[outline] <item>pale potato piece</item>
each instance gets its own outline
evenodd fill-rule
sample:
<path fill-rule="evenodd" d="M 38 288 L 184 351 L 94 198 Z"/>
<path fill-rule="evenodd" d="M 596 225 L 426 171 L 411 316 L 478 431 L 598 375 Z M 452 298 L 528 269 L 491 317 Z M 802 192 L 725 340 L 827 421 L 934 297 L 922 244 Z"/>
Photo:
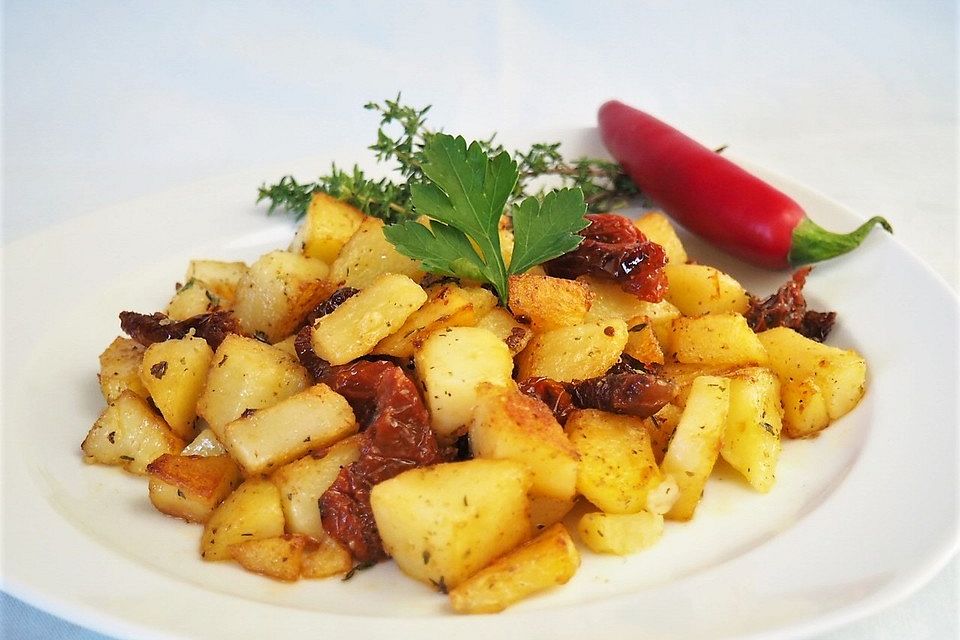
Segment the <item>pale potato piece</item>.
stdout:
<path fill-rule="evenodd" d="M 277 342 L 287 337 L 298 327 L 313 308 L 332 294 L 335 288 L 328 280 L 329 268 L 323 261 L 284 251 L 273 251 L 262 256 L 251 266 L 238 285 L 236 300 L 233 309 L 236 318 L 244 332 L 250 335 L 261 335 L 269 342 Z"/>
<path fill-rule="evenodd" d="M 231 334 L 221 344 L 215 354 L 207 378 L 207 383 L 197 405 L 197 414 L 204 418 L 218 439 L 222 441 L 223 429 L 228 423 L 238 418 L 248 409 L 256 410 L 270 406 L 308 387 L 311 381 L 309 375 L 296 359 L 284 352 L 253 339 Z"/>
<path fill-rule="evenodd" d="M 576 493 L 578 454 L 552 413 L 543 402 L 525 395 L 512 386 L 504 387 L 481 383 L 476 390 L 476 402 L 469 431 L 472 452 L 476 458 L 509 459 L 526 464 L 532 472 L 532 494 L 570 501 Z"/>
<path fill-rule="evenodd" d="M 651 417 L 642 422 L 650 435 L 652 448 L 657 464 L 661 463 L 681 417 L 683 408 L 671 403 L 666 405 Z"/>
<path fill-rule="evenodd" d="M 115 401 L 124 390 L 128 389 L 145 400 L 149 396 L 149 392 L 140 379 L 139 370 L 145 348 L 131 338 L 117 337 L 104 351 L 99 357 L 100 367 L 98 378 L 102 394 L 107 403 Z"/>
<path fill-rule="evenodd" d="M 321 536 L 315 538 L 307 537 L 301 561 L 301 577 L 311 579 L 318 579 L 345 574 L 353 568 L 353 559 L 348 549 L 324 532 Z"/>
<path fill-rule="evenodd" d="M 487 314 L 499 305 L 499 300 L 495 294 L 481 286 L 469 285 L 461 282 L 460 292 L 468 298 L 473 309 L 474 315 L 474 326 L 479 318 Z"/>
<path fill-rule="evenodd" d="M 513 548 L 527 538 L 530 531 L 527 493 L 531 485 L 531 475 L 525 466 L 515 461 L 475 459 L 414 469 L 375 485 L 371 493 L 371 506 L 385 548 L 403 572 L 415 579 L 436 585 L 441 591 L 455 587 L 497 557 Z"/>
<path fill-rule="evenodd" d="M 205 340 L 197 337 L 188 336 L 181 339 L 172 339 L 152 344 L 145 351 L 140 368 L 141 381 L 148 390 L 153 401 L 172 430 L 181 438 L 190 439 L 195 435 L 194 423 L 197 415 L 197 403 L 203 391 L 214 353 Z"/>
<path fill-rule="evenodd" d="M 578 521 L 577 530 L 582 541 L 594 552 L 619 555 L 628 555 L 640 551 L 656 544 L 662 536 L 664 528 L 664 519 L 662 515 L 645 511 L 626 514 L 611 514 L 600 512 L 587 513 Z"/>
<path fill-rule="evenodd" d="M 201 542 L 201 556 L 206 560 L 210 561 L 230 559 L 230 546 L 236 543 L 280 536 L 284 534 L 284 519 L 278 490 L 274 484 L 264 479 L 253 478 L 247 480 L 235 490 L 215 509 L 206 522 Z"/>
<path fill-rule="evenodd" d="M 783 410 L 783 434 L 791 438 L 801 438 L 813 436 L 830 424 L 830 417 L 827 403 L 815 377 L 811 377 L 800 380 L 789 378 L 782 380 L 781 389 L 781 399 Z"/>
<path fill-rule="evenodd" d="M 300 457 L 312 449 L 324 448 L 357 432 L 358 426 L 353 411 L 345 399 L 324 384 L 317 384 L 278 403 L 228 423 L 224 428 L 222 442 L 247 476 L 268 472 Z"/>
<path fill-rule="evenodd" d="M 751 367 L 730 378 L 730 395 L 729 408 L 721 442 L 720 454 L 728 464 L 741 473 L 755 490 L 767 493 L 774 485 L 776 467 L 781 451 L 780 435 L 782 426 L 782 411 L 780 401 L 780 383 L 776 375 L 768 369 Z"/>
<path fill-rule="evenodd" d="M 246 570 L 284 581 L 296 581 L 300 576 L 304 548 L 306 541 L 305 536 L 286 534 L 275 537 L 249 540 L 231 544 L 229 548 L 230 557 L 241 565 Z"/>
<path fill-rule="evenodd" d="M 509 311 L 501 307 L 497 307 L 480 317 L 475 326 L 488 330 L 506 343 L 510 351 L 511 355 L 515 356 L 523 350 L 529 342 L 533 335 L 532 329 L 518 322 Z"/>
<path fill-rule="evenodd" d="M 668 264 L 665 271 L 669 284 L 665 297 L 686 316 L 698 316 L 706 314 L 731 313 L 745 314 L 751 302 L 749 296 L 740 283 L 730 276 L 710 266 L 695 264 Z"/>
<path fill-rule="evenodd" d="M 852 350 L 845 350 L 822 344 L 805 337 L 791 329 L 781 327 L 758 333 L 758 338 L 770 355 L 769 367 L 775 371 L 782 380 L 802 380 L 812 377 L 822 393 L 831 420 L 835 420 L 852 410 L 860 401 L 866 389 L 866 363 L 863 357 Z"/>
<path fill-rule="evenodd" d="M 410 358 L 430 334 L 447 327 L 458 326 L 470 326 L 475 324 L 476 317 L 470 295 L 466 294 L 461 287 L 449 283 L 430 288 L 427 292 L 428 298 L 425 304 L 410 315 L 397 331 L 383 339 L 373 348 L 372 353 L 388 355 L 400 358 Z"/>
<path fill-rule="evenodd" d="M 526 273 L 509 277 L 509 302 L 510 310 L 515 317 L 524 319 L 535 332 L 541 333 L 555 329 L 580 324 L 584 321 L 591 304 L 592 293 L 587 285 L 578 281 Z"/>
<path fill-rule="evenodd" d="M 580 565 L 580 555 L 564 525 L 557 523 L 544 531 L 536 538 L 511 551 L 466 580 L 451 591 L 449 595 L 452 608 L 459 613 L 496 613 L 529 596 L 566 583 L 573 577 Z"/>
<path fill-rule="evenodd" d="M 560 381 L 570 381 L 595 377 L 602 375 L 619 360 L 628 339 L 627 325 L 623 320 L 612 319 L 556 329 L 542 334 L 535 335 L 518 357 L 518 379 L 541 376 Z"/>
<path fill-rule="evenodd" d="M 231 307 L 237 296 L 237 289 L 241 280 L 248 270 L 248 266 L 242 262 L 233 262 L 213 260 L 191 260 L 183 282 L 188 282 L 194 279 L 203 282 L 220 300 L 222 306 Z"/>
<path fill-rule="evenodd" d="M 269 477 L 276 484 L 280 492 L 287 530 L 292 533 L 301 533 L 321 540 L 326 534 L 322 524 L 318 503 L 322 495 L 332 484 L 342 469 L 358 459 L 359 453 L 357 438 L 350 437 L 335 444 L 324 451 L 315 455 L 308 455 L 281 467 Z"/>
<path fill-rule="evenodd" d="M 505 343 L 490 331 L 474 327 L 452 327 L 433 334 L 425 341 L 414 357 L 415 367 L 423 387 L 424 397 L 431 416 L 431 425 L 440 436 L 450 436 L 469 423 L 476 402 L 478 385 L 485 382 L 501 386 L 512 385 L 513 360 Z"/>
<path fill-rule="evenodd" d="M 316 354 L 333 365 L 344 364 L 371 352 L 380 341 L 401 329 L 408 318 L 427 301 L 428 295 L 418 284 L 405 275 L 395 274 L 383 274 L 359 293 L 349 298 L 332 312 L 318 319 L 313 328 L 311 342 Z"/>
<path fill-rule="evenodd" d="M 641 419 L 609 413 L 593 409 L 574 411 L 566 422 L 567 435 L 580 457 L 576 487 L 578 492 L 603 511 L 609 513 L 635 513 L 647 507 L 648 494 L 665 480 L 654 458 L 649 435 Z"/>
<path fill-rule="evenodd" d="M 164 454 L 149 464 L 147 470 L 150 477 L 149 494 L 151 502 L 160 512 L 192 522 L 204 523 L 218 504 L 231 493 L 240 480 L 239 468 L 228 455 L 210 456 L 197 456 Z"/>
<path fill-rule="evenodd" d="M 714 365 L 762 365 L 767 363 L 768 359 L 767 353 L 757 336 L 748 325 L 744 316 L 737 314 L 717 314 L 697 317 L 683 317 L 675 319 L 672 324 L 671 348 L 677 361 L 683 363 Z"/>
<path fill-rule="evenodd" d="M 651 211 L 638 218 L 634 223 L 647 239 L 662 246 L 667 256 L 670 265 L 678 265 L 687 262 L 688 258 L 687 253 L 673 226 L 668 217 L 659 211 Z"/>
<path fill-rule="evenodd" d="M 283 340 L 272 345 L 273 347 L 286 353 L 295 358 L 299 358 L 296 349 L 295 343 L 297 335 L 296 333 L 289 336 Z"/>
<path fill-rule="evenodd" d="M 548 527 L 563 520 L 566 515 L 571 512 L 576 504 L 576 498 L 566 499 L 561 499 L 538 495 L 529 495 L 530 508 L 529 510 L 532 535 L 536 535 Z"/>
<path fill-rule="evenodd" d="M 178 321 L 226 307 L 228 304 L 219 297 L 202 281 L 194 278 L 188 280 L 181 286 L 177 290 L 165 309 L 165 314 L 172 320 Z"/>
<path fill-rule="evenodd" d="M 357 230 L 345 244 L 331 266 L 330 277 L 332 282 L 359 289 L 365 289 L 384 273 L 391 273 L 405 275 L 417 282 L 425 275 L 420 262 L 403 255 L 386 239 L 383 233 L 384 223 L 378 219 L 367 216 L 361 223 Z"/>
<path fill-rule="evenodd" d="M 184 448 L 180 455 L 185 456 L 217 456 L 227 454 L 226 450 L 209 427 L 206 427 Z"/>
<path fill-rule="evenodd" d="M 91 428 L 81 446 L 85 462 L 121 466 L 129 472 L 144 475 L 149 464 L 165 453 L 176 454 L 184 448 L 184 442 L 170 428 L 162 418 L 151 409 L 144 399 L 129 390 L 124 390 L 117 399 L 108 405 Z"/>
<path fill-rule="evenodd" d="M 705 483 L 718 457 L 723 433 L 730 404 L 730 383 L 729 379 L 713 376 L 701 376 L 694 381 L 687 403 L 661 465 L 661 470 L 673 477 L 679 487 L 680 497 L 666 515 L 669 519 L 688 520 L 692 517 L 701 497 Z"/>
<path fill-rule="evenodd" d="M 685 406 L 693 381 L 697 378 L 705 375 L 727 377 L 734 375 L 748 367 L 736 365 L 714 364 L 695 364 L 672 362 L 666 362 L 660 370 L 659 374 L 676 385 L 677 393 L 671 402 L 681 408 Z"/>
<path fill-rule="evenodd" d="M 594 294 L 591 306 L 587 316 L 588 320 L 602 321 L 609 318 L 618 318 L 627 322 L 630 328 L 644 322 L 650 324 L 662 347 L 666 346 L 672 320 L 682 315 L 677 308 L 665 299 L 655 303 L 641 300 L 634 295 L 622 290 L 616 282 L 587 276 L 581 276 L 576 279 L 588 285 Z"/>
<path fill-rule="evenodd" d="M 359 228 L 366 216 L 362 212 L 345 202 L 322 192 L 313 193 L 303 222 L 290 245 L 290 250 L 300 252 L 308 257 L 320 259 L 329 265 L 333 262 L 345 244 Z"/>

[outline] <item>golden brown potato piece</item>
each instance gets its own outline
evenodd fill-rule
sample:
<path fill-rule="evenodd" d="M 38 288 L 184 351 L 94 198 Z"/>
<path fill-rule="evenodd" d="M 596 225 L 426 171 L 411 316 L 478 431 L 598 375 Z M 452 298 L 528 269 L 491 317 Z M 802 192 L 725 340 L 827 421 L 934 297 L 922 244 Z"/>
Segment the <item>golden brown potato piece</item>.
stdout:
<path fill-rule="evenodd" d="M 226 450 L 209 427 L 202 430 L 183 450 L 179 455 L 186 456 L 217 456 L 227 454 Z"/>
<path fill-rule="evenodd" d="M 181 438 L 192 439 L 195 435 L 194 423 L 197 415 L 197 403 L 203 390 L 214 353 L 204 339 L 190 336 L 180 339 L 173 339 L 155 343 L 146 349 L 140 368 L 141 381 L 148 390 L 153 401 L 172 430 Z"/>
<path fill-rule="evenodd" d="M 664 356 L 661 345 L 654 330 L 653 323 L 646 317 L 632 319 L 628 326 L 628 338 L 624 349 L 624 353 L 643 363 L 652 364 L 664 364 Z"/>
<path fill-rule="evenodd" d="M 749 296 L 739 282 L 728 275 L 710 266 L 695 264 L 670 264 L 664 269 L 670 284 L 665 297 L 686 316 L 698 316 L 707 314 L 730 313 L 745 314 L 749 306 Z"/>
<path fill-rule="evenodd" d="M 180 321 L 197 315 L 228 307 L 228 303 L 220 299 L 206 283 L 193 277 L 179 287 L 167 306 L 165 312 L 171 320 Z"/>
<path fill-rule="evenodd" d="M 458 326 L 469 326 L 475 324 L 476 317 L 471 299 L 462 288 L 454 284 L 443 284 L 427 290 L 428 298 L 425 304 L 411 314 L 397 331 L 383 339 L 373 348 L 372 353 L 388 355 L 400 358 L 411 358 L 415 352 L 432 333 L 447 327 Z"/>
<path fill-rule="evenodd" d="M 671 265 L 683 264 L 688 261 L 687 253 L 673 226 L 668 217 L 659 211 L 652 211 L 637 219 L 634 224 L 649 240 L 662 246 Z"/>
<path fill-rule="evenodd" d="M 357 432 L 358 426 L 353 411 L 345 399 L 324 384 L 317 384 L 276 404 L 230 422 L 224 428 L 222 442 L 247 476 L 268 472 L 300 457 L 312 449 L 324 448 Z"/>
<path fill-rule="evenodd" d="M 627 325 L 623 320 L 612 319 L 607 321 L 593 322 L 570 327 L 566 327 L 535 335 L 518 358 L 518 379 L 541 376 L 564 382 L 600 376 L 612 367 L 619 359 L 627 342 Z"/>
<path fill-rule="evenodd" d="M 284 581 L 295 581 L 300 578 L 304 547 L 307 541 L 303 535 L 286 534 L 275 537 L 248 540 L 229 545 L 229 555 L 246 570 Z"/>
<path fill-rule="evenodd" d="M 476 402 L 469 431 L 472 453 L 478 458 L 515 460 L 528 466 L 532 474 L 531 493 L 571 502 L 575 494 L 579 456 L 552 413 L 543 402 L 523 394 L 513 386 L 504 387 L 481 383 L 476 390 Z"/>
<path fill-rule="evenodd" d="M 213 260 L 191 260 L 183 282 L 188 282 L 193 279 L 203 282 L 208 289 L 220 299 L 221 306 L 228 308 L 232 306 L 236 298 L 239 283 L 248 270 L 248 266 L 242 262 L 232 262 Z"/>
<path fill-rule="evenodd" d="M 149 496 L 153 505 L 161 512 L 191 522 L 204 523 L 218 504 L 231 493 L 240 479 L 239 468 L 228 455 L 210 456 L 191 456 L 164 454 L 148 465 L 147 470 L 150 477 Z"/>
<path fill-rule="evenodd" d="M 686 317 L 678 318 L 672 322 L 671 348 L 677 361 L 684 363 L 711 365 L 734 365 L 743 366 L 765 364 L 768 359 L 767 352 L 755 333 L 749 327 L 744 316 L 737 314 L 714 314 L 694 318 Z"/>
<path fill-rule="evenodd" d="M 324 532 L 323 534 L 315 538 L 307 536 L 301 562 L 301 577 L 311 579 L 318 579 L 345 574 L 353 568 L 353 559 L 348 549 Z"/>
<path fill-rule="evenodd" d="M 124 390 L 128 389 L 145 400 L 149 396 L 149 392 L 140 379 L 139 370 L 145 348 L 131 338 L 117 337 L 104 351 L 99 357 L 100 369 L 98 376 L 102 394 L 107 403 L 115 401 Z"/>
<path fill-rule="evenodd" d="M 830 417 L 827 402 L 815 377 L 812 376 L 801 380 L 787 379 L 781 382 L 781 400 L 783 408 L 783 434 L 791 438 L 803 438 L 813 436 L 830 424 Z"/>
<path fill-rule="evenodd" d="M 359 289 L 364 289 L 385 273 L 402 274 L 418 282 L 425 274 L 419 261 L 410 258 L 399 253 L 383 234 L 384 223 L 379 219 L 367 217 L 361 223 L 357 230 L 345 244 L 331 266 L 330 273 L 330 280 L 339 286 L 347 286 Z"/>
<path fill-rule="evenodd" d="M 314 325 L 312 335 L 312 346 L 317 355 L 333 365 L 344 364 L 371 352 L 380 341 L 400 330 L 409 317 L 427 301 L 428 295 L 418 284 L 405 275 L 385 274 L 375 280 L 359 293 L 348 299 L 332 312 L 320 318 Z"/>
<path fill-rule="evenodd" d="M 529 342 L 533 335 L 533 331 L 529 326 L 519 323 L 510 312 L 501 307 L 495 307 L 478 320 L 475 326 L 491 331 L 507 345 L 511 355 L 515 356 L 523 350 Z"/>
<path fill-rule="evenodd" d="M 580 556 L 566 528 L 558 523 L 542 532 L 539 536 L 506 554 L 465 581 L 451 591 L 449 595 L 452 608 L 459 613 L 496 613 L 529 596 L 568 582 L 576 572 L 580 563 Z"/>
<path fill-rule="evenodd" d="M 594 552 L 621 555 L 628 555 L 652 546 L 662 537 L 664 526 L 664 519 L 662 515 L 644 511 L 626 514 L 611 514 L 600 512 L 587 513 L 578 521 L 577 530 L 582 541 Z"/>
<path fill-rule="evenodd" d="M 442 591 L 457 586 L 491 561 L 526 539 L 530 532 L 527 492 L 531 485 L 531 474 L 524 465 L 515 461 L 474 459 L 469 461 L 443 464 L 410 470 L 374 486 L 371 495 L 371 506 L 385 548 L 404 573 L 418 580 L 434 584 Z"/>
<path fill-rule="evenodd" d="M 767 368 L 750 368 L 742 371 L 730 378 L 730 405 L 723 433 L 720 453 L 724 460 L 741 473 L 753 488 L 761 492 L 769 492 L 775 481 L 775 473 L 781 450 L 782 411 L 780 401 L 780 383 L 775 374 Z"/>
<path fill-rule="evenodd" d="M 313 194 L 307 210 L 305 219 L 291 243 L 290 250 L 300 252 L 308 257 L 320 259 L 329 265 L 333 262 L 345 244 L 359 228 L 366 216 L 362 212 L 343 201 L 321 192 Z"/>
<path fill-rule="evenodd" d="M 576 281 L 526 273 L 509 277 L 509 292 L 510 310 L 517 318 L 524 318 L 535 332 L 541 333 L 563 327 L 576 325 L 583 323 L 590 307 L 592 294 L 588 286 Z"/>
<path fill-rule="evenodd" d="M 680 496 L 666 516 L 671 519 L 690 520 L 700 501 L 706 481 L 713 468 L 719 453 L 723 431 L 730 404 L 730 383 L 728 379 L 712 376 L 701 376 L 694 381 L 684 410 L 661 466 L 662 472 L 672 475 L 680 488 Z"/>
<path fill-rule="evenodd" d="M 211 561 L 231 559 L 230 546 L 236 543 L 281 536 L 284 532 L 284 520 L 278 488 L 268 480 L 258 479 L 248 479 L 235 490 L 215 509 L 206 522 L 201 544 L 201 556 L 206 560 Z"/>
<path fill-rule="evenodd" d="M 152 410 L 145 400 L 129 390 L 125 390 L 101 414 L 88 433 L 81 446 L 85 462 L 110 465 L 118 465 L 133 473 L 144 475 L 149 464 L 165 453 L 176 454 L 184 448 L 184 442 L 170 428 L 162 418 Z"/>

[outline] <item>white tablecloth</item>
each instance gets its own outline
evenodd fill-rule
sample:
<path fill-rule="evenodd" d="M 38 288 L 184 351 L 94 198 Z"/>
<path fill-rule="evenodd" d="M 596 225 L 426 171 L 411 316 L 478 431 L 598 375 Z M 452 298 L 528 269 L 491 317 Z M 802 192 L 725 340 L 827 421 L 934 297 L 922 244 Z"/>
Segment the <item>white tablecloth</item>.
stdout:
<path fill-rule="evenodd" d="M 355 149 L 370 142 L 375 121 L 360 105 L 402 92 L 413 105 L 434 104 L 431 121 L 449 130 L 478 135 L 494 130 L 592 126 L 598 104 L 612 96 L 653 112 L 710 144 L 729 143 L 737 154 L 818 189 L 858 211 L 888 216 L 898 237 L 957 290 L 957 86 L 957 7 L 955 2 L 513 2 L 502 0 L 488 3 L 304 2 L 253 3 L 129 2 L 44 3 L 7 1 L 3 16 L 3 241 L 8 242 L 99 207 L 197 179 L 316 154 L 321 149 Z M 931 582 L 901 604 L 823 636 L 830 639 L 957 638 L 957 559 Z M 0 628 L 8 638 L 97 637 L 3 595 Z"/>

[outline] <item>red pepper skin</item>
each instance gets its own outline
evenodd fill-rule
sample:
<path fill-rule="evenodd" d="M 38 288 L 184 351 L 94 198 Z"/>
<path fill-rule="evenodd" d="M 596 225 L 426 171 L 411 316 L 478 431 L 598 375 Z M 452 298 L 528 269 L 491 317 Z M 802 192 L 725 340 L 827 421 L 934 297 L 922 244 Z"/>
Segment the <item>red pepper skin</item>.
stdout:
<path fill-rule="evenodd" d="M 772 269 L 783 269 L 840 255 L 856 247 L 874 224 L 880 224 L 890 231 L 889 224 L 881 218 L 874 218 L 853 233 L 841 235 L 824 230 L 808 219 L 804 211 L 794 200 L 720 155 L 652 116 L 617 101 L 610 101 L 601 106 L 598 116 L 600 133 L 606 147 L 644 194 L 684 227 L 730 253 L 756 265 Z"/>

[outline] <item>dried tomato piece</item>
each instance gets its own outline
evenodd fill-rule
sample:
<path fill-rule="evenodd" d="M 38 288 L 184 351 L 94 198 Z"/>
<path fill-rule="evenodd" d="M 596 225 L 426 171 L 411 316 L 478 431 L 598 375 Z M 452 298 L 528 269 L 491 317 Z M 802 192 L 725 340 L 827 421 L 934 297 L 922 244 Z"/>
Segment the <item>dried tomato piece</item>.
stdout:
<path fill-rule="evenodd" d="M 749 325 L 756 333 L 775 327 L 788 327 L 811 339 L 822 342 L 826 339 L 836 319 L 836 312 L 820 312 L 807 310 L 807 304 L 802 291 L 811 267 L 806 267 L 796 271 L 790 280 L 780 287 L 777 292 L 764 299 L 751 297 L 750 306 L 745 315 Z"/>
<path fill-rule="evenodd" d="M 667 263 L 666 253 L 661 246 L 650 241 L 625 217 L 611 214 L 588 214 L 589 225 L 579 233 L 585 238 L 576 249 L 548 262 L 544 266 L 550 276 L 572 279 L 582 275 L 591 275 L 617 281 L 622 289 L 637 296 L 641 300 L 656 302 L 662 300 L 667 287 L 667 281 L 664 269 Z"/>
<path fill-rule="evenodd" d="M 132 338 L 144 346 L 172 339 L 180 339 L 192 333 L 205 340 L 212 349 L 216 350 L 229 333 L 243 334 L 231 311 L 217 311 L 196 315 L 181 321 L 170 320 L 164 313 L 144 314 L 128 311 L 124 311 L 119 314 L 121 329 Z"/>
<path fill-rule="evenodd" d="M 531 397 L 541 400 L 550 409 L 554 416 L 561 425 L 565 424 L 570 413 L 579 407 L 574 405 L 574 400 L 565 383 L 544 377 L 531 377 L 518 382 L 518 387 L 521 392 Z"/>
<path fill-rule="evenodd" d="M 440 448 L 429 424 L 429 414 L 413 381 L 397 365 L 382 361 L 359 361 L 332 368 L 321 380 L 346 398 L 355 408 L 359 408 L 358 419 L 367 427 L 359 436 L 360 458 L 342 469 L 332 485 L 320 498 L 319 504 L 323 526 L 328 533 L 348 547 L 356 560 L 363 563 L 377 562 L 388 557 L 383 547 L 370 506 L 370 492 L 375 485 L 408 469 L 435 464 L 450 458 L 448 451 Z"/>

